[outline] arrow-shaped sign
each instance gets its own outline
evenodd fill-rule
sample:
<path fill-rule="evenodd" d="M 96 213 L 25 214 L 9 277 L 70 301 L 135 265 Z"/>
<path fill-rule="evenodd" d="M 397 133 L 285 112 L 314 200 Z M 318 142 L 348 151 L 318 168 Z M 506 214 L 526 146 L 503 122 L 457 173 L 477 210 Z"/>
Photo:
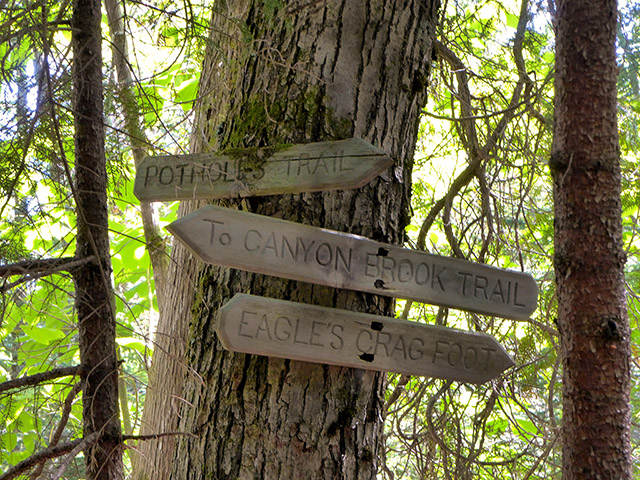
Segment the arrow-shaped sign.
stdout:
<path fill-rule="evenodd" d="M 536 308 L 537 286 L 532 277 L 528 274 L 447 257 L 438 256 L 381 243 L 359 236 L 310 226 L 241 211 L 209 205 L 170 224 L 167 228 L 202 260 L 209 263 L 318 284 L 413 300 L 515 319 L 527 319 Z"/>
<path fill-rule="evenodd" d="M 148 201 L 205 198 L 209 199 L 309 192 L 336 189 L 359 188 L 369 182 L 393 163 L 384 151 L 361 139 L 354 138 L 345 140 L 292 145 L 275 148 L 250 148 L 226 150 L 220 153 L 158 156 L 146 157 L 137 170 L 134 186 L 134 193 L 138 199 Z"/>
<path fill-rule="evenodd" d="M 515 364 L 495 338 L 483 333 L 470 332 L 362 313 L 308 305 L 238 293 L 219 310 L 216 329 L 224 347 L 231 351 L 375 370 L 426 376 L 479 384 L 493 378 Z"/>

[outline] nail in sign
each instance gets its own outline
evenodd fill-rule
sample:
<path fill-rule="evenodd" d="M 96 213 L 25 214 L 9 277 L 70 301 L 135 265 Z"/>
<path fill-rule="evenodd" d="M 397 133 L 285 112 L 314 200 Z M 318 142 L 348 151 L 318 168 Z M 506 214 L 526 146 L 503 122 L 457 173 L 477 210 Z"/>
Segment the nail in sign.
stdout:
<path fill-rule="evenodd" d="M 170 224 L 167 229 L 205 262 L 312 283 L 412 300 L 514 319 L 527 319 L 536 308 L 537 286 L 532 277 L 528 274 L 402 248 L 378 242 L 359 236 L 296 223 L 241 211 L 209 205 Z"/>
<path fill-rule="evenodd" d="M 244 294 L 237 294 L 219 310 L 216 330 L 224 347 L 231 351 L 351 367 L 433 377 L 477 384 L 483 383 L 497 376 L 515 363 L 493 337 L 483 333 L 470 332 L 367 314 L 290 302 Z"/>
<path fill-rule="evenodd" d="M 280 148 L 255 148 L 235 149 L 219 153 L 211 153 L 146 157 L 138 168 L 134 184 L 134 193 L 139 200 L 152 201 L 205 198 L 209 199 L 309 192 L 336 189 L 358 188 L 370 182 L 373 178 L 392 165 L 392 161 L 384 151 L 361 139 L 354 138 L 345 140 L 293 145 Z"/>

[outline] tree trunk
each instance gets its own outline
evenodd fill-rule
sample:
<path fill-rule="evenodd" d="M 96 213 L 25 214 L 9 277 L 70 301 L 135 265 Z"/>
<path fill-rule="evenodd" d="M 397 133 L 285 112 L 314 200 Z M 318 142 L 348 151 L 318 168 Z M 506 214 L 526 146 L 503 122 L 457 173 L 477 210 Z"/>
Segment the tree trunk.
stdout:
<path fill-rule="evenodd" d="M 101 2 L 97 0 L 75 0 L 73 6 L 73 110 L 75 130 L 75 180 L 74 193 L 77 217 L 76 256 L 79 260 L 94 256 L 96 261 L 82 265 L 73 272 L 76 290 L 76 309 L 78 318 L 81 376 L 83 383 L 83 433 L 85 438 L 98 434 L 98 442 L 88 445 L 84 452 L 88 479 L 113 480 L 123 479 L 122 442 L 118 404 L 118 369 L 115 340 L 115 314 L 112 303 L 110 248 L 108 235 L 107 178 L 104 144 L 101 38 Z"/>
<path fill-rule="evenodd" d="M 135 82 L 130 70 L 128 47 L 124 21 L 124 14 L 119 0 L 105 0 L 104 4 L 108 17 L 113 59 L 117 75 L 117 90 L 124 122 L 124 129 L 129 138 L 136 169 L 147 154 L 150 145 L 144 130 L 137 97 L 135 93 Z M 168 250 L 158 224 L 152 203 L 145 201 L 140 201 L 140 211 L 143 227 L 145 242 L 152 266 L 159 311 L 163 309 L 168 266 Z"/>
<path fill-rule="evenodd" d="M 425 100 L 438 2 L 381 2 L 338 1 L 288 4 L 241 1 L 216 3 L 210 46 L 205 62 L 192 147 L 194 152 L 231 147 L 264 146 L 359 137 L 383 148 L 396 162 L 390 170 L 361 189 L 323 193 L 253 198 L 225 205 L 316 226 L 354 233 L 389 243 L 401 244 L 409 206 L 411 169 L 419 114 Z M 382 426 L 385 376 L 374 372 L 256 356 L 229 353 L 223 349 L 213 330 L 217 309 L 236 292 L 241 292 L 385 315 L 393 313 L 392 299 L 318 286 L 212 266 L 202 267 L 176 244 L 172 257 L 183 278 L 176 278 L 170 298 L 182 303 L 168 322 L 191 321 L 186 357 L 189 372 L 179 395 L 184 397 L 177 430 L 194 433 L 196 437 L 179 437 L 170 467 L 171 454 L 164 448 L 146 465 L 155 464 L 159 470 L 148 470 L 137 478 L 167 478 L 170 470 L 172 479 L 237 478 L 375 478 Z M 180 362 L 182 353 L 176 358 L 154 359 L 154 368 L 168 369 L 167 362 Z M 182 215 L 196 206 L 183 201 Z M 162 383 L 150 386 L 156 391 L 163 390 Z M 174 346 L 187 337 L 176 337 Z M 173 379 L 168 379 L 176 387 L 182 386 Z"/>
<path fill-rule="evenodd" d="M 616 1 L 565 0 L 558 2 L 557 18 L 556 86 L 554 143 L 550 165 L 553 177 L 555 210 L 555 269 L 558 292 L 558 326 L 561 333 L 564 366 L 563 389 L 563 479 L 631 478 L 630 435 L 630 333 L 626 307 L 623 270 L 625 259 L 622 243 L 619 149 L 616 118 L 616 85 L 617 73 L 615 53 Z"/>

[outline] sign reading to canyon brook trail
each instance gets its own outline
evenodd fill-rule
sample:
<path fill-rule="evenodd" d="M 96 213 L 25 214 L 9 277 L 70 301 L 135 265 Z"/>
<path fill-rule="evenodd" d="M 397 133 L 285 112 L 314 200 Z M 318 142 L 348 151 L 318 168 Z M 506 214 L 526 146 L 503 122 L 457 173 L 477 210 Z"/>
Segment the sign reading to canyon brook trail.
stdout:
<path fill-rule="evenodd" d="M 527 319 L 536 308 L 537 286 L 532 277 L 528 274 L 402 248 L 378 242 L 359 236 L 296 223 L 241 211 L 208 205 L 170 224 L 167 228 L 202 260 L 209 263 L 318 284 L 413 300 L 514 319 Z"/>
<path fill-rule="evenodd" d="M 494 338 L 484 333 L 469 332 L 368 314 L 302 304 L 238 293 L 219 310 L 216 329 L 224 348 L 233 351 L 306 361 L 414 375 L 419 375 L 479 384 L 491 379 L 515 364 Z"/>
<path fill-rule="evenodd" d="M 150 201 L 164 201 L 182 199 L 206 198 L 210 199 L 310 192 L 334 189 L 358 188 L 370 182 L 373 178 L 392 165 L 392 161 L 384 151 L 361 139 L 353 138 L 345 140 L 293 145 L 278 147 L 232 149 L 217 153 L 160 156 L 146 157 L 137 170 L 134 186 L 134 193 L 139 200 Z"/>

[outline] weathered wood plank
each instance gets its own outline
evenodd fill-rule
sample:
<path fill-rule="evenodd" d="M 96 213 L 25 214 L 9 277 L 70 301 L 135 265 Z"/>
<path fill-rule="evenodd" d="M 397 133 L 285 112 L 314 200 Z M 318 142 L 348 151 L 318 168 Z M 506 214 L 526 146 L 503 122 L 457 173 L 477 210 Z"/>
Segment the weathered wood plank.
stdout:
<path fill-rule="evenodd" d="M 413 300 L 508 318 L 525 319 L 535 310 L 538 290 L 534 279 L 528 274 L 402 248 L 378 242 L 359 236 L 310 226 L 236 210 L 209 205 L 170 224 L 167 229 L 205 262 L 307 282 Z"/>
<path fill-rule="evenodd" d="M 392 165 L 392 160 L 380 149 L 361 139 L 354 138 L 345 140 L 293 145 L 278 149 L 262 148 L 236 149 L 220 153 L 159 156 L 145 158 L 137 171 L 134 186 L 134 193 L 138 199 L 146 201 L 160 201 L 182 199 L 211 198 L 209 199 L 309 192 L 336 189 L 358 188 L 370 182 L 373 178 Z"/>
<path fill-rule="evenodd" d="M 470 332 L 362 313 L 308 305 L 244 294 L 237 294 L 219 310 L 216 330 L 224 347 L 231 351 L 351 367 L 425 376 L 479 384 L 494 378 L 506 369 L 514 365 L 513 361 L 493 337 L 483 333 Z"/>

